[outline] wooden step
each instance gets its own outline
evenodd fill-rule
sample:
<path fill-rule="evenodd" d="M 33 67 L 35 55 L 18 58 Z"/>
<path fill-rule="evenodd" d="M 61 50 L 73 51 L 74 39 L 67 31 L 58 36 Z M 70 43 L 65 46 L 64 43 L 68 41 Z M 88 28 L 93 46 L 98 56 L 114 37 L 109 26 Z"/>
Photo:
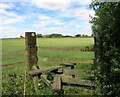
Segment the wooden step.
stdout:
<path fill-rule="evenodd" d="M 61 90 L 61 77 L 59 75 L 55 75 L 54 78 L 53 82 L 52 87 L 53 90 L 57 91 Z"/>
<path fill-rule="evenodd" d="M 70 85 L 83 87 L 94 88 L 94 87 L 90 81 L 86 80 L 84 80 L 73 78 L 62 77 L 62 83 L 65 83 L 66 85 Z"/>
<path fill-rule="evenodd" d="M 91 76 L 95 76 L 93 74 L 86 72 L 88 71 L 83 70 L 71 69 L 65 69 L 67 68 L 63 69 L 63 74 L 71 76 L 75 75 L 73 76 L 78 77 L 86 77 L 89 76 L 87 77 Z"/>
<path fill-rule="evenodd" d="M 41 69 L 35 70 L 30 71 L 29 74 L 33 76 L 39 74 L 41 74 L 45 72 L 57 70 L 61 68 L 63 68 L 63 66 L 53 66 L 49 67 L 45 67 Z"/>

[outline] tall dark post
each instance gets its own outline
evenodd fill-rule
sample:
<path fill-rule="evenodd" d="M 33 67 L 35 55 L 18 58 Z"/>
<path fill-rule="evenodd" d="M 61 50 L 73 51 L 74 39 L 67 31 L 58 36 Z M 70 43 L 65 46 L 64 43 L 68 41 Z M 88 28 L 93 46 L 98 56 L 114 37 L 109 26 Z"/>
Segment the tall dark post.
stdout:
<path fill-rule="evenodd" d="M 36 36 L 35 32 L 25 32 L 25 39 L 26 47 L 27 55 L 27 59 L 28 71 L 31 71 L 33 66 L 37 66 L 38 59 L 37 55 L 37 51 L 36 40 Z"/>

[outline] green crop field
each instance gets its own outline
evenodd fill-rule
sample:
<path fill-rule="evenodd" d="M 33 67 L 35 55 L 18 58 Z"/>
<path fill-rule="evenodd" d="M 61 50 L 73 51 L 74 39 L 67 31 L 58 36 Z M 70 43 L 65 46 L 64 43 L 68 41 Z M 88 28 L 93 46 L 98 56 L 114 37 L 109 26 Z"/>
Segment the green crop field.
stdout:
<path fill-rule="evenodd" d="M 78 69 L 91 70 L 93 64 L 94 52 L 92 51 L 81 51 L 81 48 L 83 48 L 87 46 L 93 46 L 94 44 L 93 38 L 40 38 L 38 39 L 37 40 L 38 52 L 38 56 L 39 62 L 38 60 L 38 65 L 42 67 L 43 66 L 51 66 L 58 65 L 62 63 L 77 63 L 76 67 L 74 68 Z M 25 39 L 3 39 L 2 42 L 2 69 L 3 67 L 2 74 L 2 82 L 3 86 L 2 93 L 5 95 L 14 95 L 23 94 L 24 80 L 25 76 L 24 75 L 26 68 L 26 60 L 27 62 L 25 47 Z M 88 90 L 83 90 L 82 88 L 70 87 L 65 87 L 65 94 L 77 94 L 90 95 L 92 92 Z M 42 94 L 46 94 L 50 95 L 55 93 L 50 89 L 49 88 L 44 86 L 40 93 Z M 30 95 L 34 94 L 34 90 L 31 90 L 34 88 L 28 84 L 27 90 L 27 94 Z M 29 88 L 31 87 L 32 89 Z"/>

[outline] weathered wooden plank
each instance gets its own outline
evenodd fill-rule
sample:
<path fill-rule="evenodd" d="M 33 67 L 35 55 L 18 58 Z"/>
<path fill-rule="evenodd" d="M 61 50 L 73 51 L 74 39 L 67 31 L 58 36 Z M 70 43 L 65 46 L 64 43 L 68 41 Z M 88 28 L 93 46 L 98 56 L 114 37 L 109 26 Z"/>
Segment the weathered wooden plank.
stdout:
<path fill-rule="evenodd" d="M 55 75 L 54 78 L 53 82 L 52 87 L 53 90 L 57 91 L 61 90 L 61 77 L 59 75 Z"/>
<path fill-rule="evenodd" d="M 36 76 L 33 77 L 33 82 L 36 93 L 40 92 L 39 91 L 39 85 L 38 87 L 39 78 Z"/>
<path fill-rule="evenodd" d="M 70 76 L 75 75 L 75 77 L 82 77 L 88 74 L 84 71 L 82 70 L 67 69 L 63 69 L 63 74 L 70 75 Z"/>
<path fill-rule="evenodd" d="M 47 75 L 41 75 L 41 79 L 46 83 L 47 87 L 48 85 L 51 89 L 52 87 L 52 82 L 47 79 Z"/>
<path fill-rule="evenodd" d="M 49 67 L 45 67 L 47 68 L 44 67 L 43 69 L 34 70 L 29 72 L 30 75 L 35 75 L 49 71 L 57 70 L 61 68 L 63 68 L 63 66 L 53 66 Z"/>
<path fill-rule="evenodd" d="M 62 77 L 62 83 L 66 83 L 66 84 L 78 86 L 85 87 L 89 87 L 93 88 L 94 87 L 91 83 L 90 81 L 86 80 L 84 80 L 73 78 Z"/>

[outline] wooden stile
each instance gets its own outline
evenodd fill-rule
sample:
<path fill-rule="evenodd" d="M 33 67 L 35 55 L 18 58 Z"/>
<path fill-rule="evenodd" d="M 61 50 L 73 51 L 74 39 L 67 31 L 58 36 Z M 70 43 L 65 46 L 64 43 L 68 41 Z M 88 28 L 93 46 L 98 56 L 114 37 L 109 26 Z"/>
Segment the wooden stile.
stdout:
<path fill-rule="evenodd" d="M 35 90 L 38 94 L 39 91 L 38 86 L 38 82 L 39 78 L 38 80 L 39 76 L 47 85 L 48 86 L 53 89 L 53 90 L 58 91 L 62 89 L 62 86 L 63 84 L 72 85 L 78 86 L 85 87 L 93 88 L 95 86 L 91 85 L 91 82 L 87 80 L 78 79 L 77 77 L 83 77 L 87 75 L 88 77 L 89 75 L 85 71 L 79 70 L 74 70 L 74 65 L 75 67 L 76 63 L 70 64 L 60 64 L 60 66 L 55 66 L 39 68 L 37 64 L 38 62 L 37 51 L 36 40 L 36 36 L 35 32 L 26 32 L 25 35 L 25 39 L 27 55 L 27 61 L 28 71 L 29 75 L 32 75 L 33 79 L 34 87 L 35 85 Z M 57 75 L 54 75 L 54 79 L 51 80 L 51 81 L 47 79 L 48 75 L 46 74 L 42 74 L 45 73 L 47 72 L 51 72 Z M 65 67 L 72 67 L 68 69 L 62 69 Z M 59 69 L 59 73 L 58 71 Z M 61 69 L 63 70 L 60 70 Z"/>

